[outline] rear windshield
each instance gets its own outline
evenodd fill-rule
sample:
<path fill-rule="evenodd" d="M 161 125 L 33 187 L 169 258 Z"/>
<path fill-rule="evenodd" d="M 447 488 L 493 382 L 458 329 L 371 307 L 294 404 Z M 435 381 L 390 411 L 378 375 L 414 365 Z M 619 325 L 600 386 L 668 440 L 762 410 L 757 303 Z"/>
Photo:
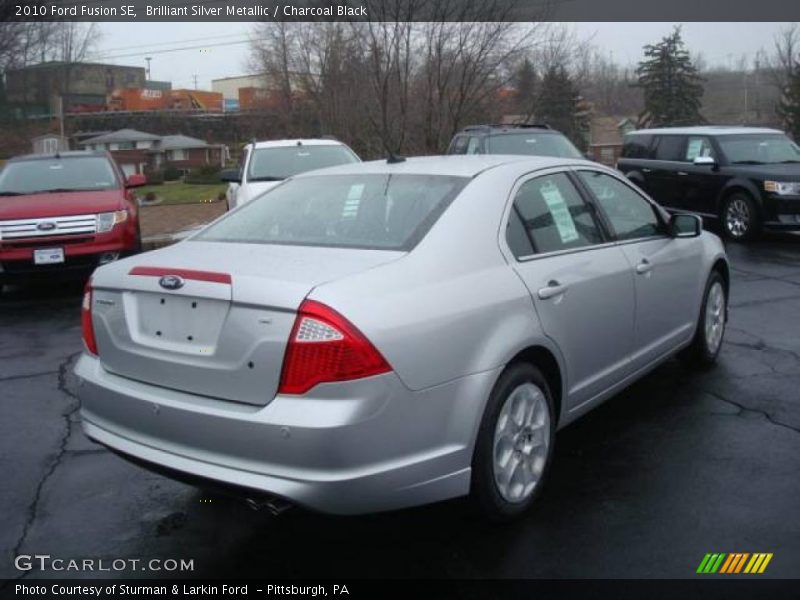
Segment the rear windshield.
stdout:
<path fill-rule="evenodd" d="M 360 175 L 321 175 L 291 180 L 262 195 L 191 239 L 202 241 L 234 242 L 396 250 L 410 250 L 421 240 L 467 182 L 469 178 L 425 175 L 364 174 Z"/>
<path fill-rule="evenodd" d="M 495 154 L 528 155 L 570 158 L 584 158 L 577 148 L 564 136 L 558 133 L 548 133 L 532 131 L 511 134 L 493 135 L 488 137 L 488 153 Z"/>
<path fill-rule="evenodd" d="M 81 158 L 62 158 L 27 160 L 7 163 L 0 173 L 0 195 L 12 195 L 66 191 L 92 191 L 113 189 L 121 187 L 110 162 L 106 157 L 83 157 Z"/>
<path fill-rule="evenodd" d="M 248 181 L 260 181 L 281 180 L 303 172 L 350 163 L 359 162 L 358 157 L 346 147 L 339 145 L 302 145 L 286 147 L 262 148 L 254 151 L 248 170 Z"/>

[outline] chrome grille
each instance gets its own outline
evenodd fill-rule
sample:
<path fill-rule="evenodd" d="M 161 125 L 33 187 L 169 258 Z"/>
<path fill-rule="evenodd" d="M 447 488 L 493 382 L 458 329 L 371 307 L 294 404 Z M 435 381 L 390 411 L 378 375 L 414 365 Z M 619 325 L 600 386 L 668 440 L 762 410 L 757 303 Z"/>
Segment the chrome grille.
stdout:
<path fill-rule="evenodd" d="M 95 234 L 97 227 L 97 218 L 95 214 L 46 218 L 24 219 L 0 221 L 0 240 L 12 241 L 17 239 L 53 237 L 57 236 Z"/>

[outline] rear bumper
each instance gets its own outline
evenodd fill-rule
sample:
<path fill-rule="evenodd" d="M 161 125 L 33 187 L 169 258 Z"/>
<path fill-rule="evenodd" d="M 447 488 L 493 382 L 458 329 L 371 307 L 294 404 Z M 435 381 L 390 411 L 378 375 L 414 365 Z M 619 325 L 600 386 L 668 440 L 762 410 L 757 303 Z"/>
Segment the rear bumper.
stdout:
<path fill-rule="evenodd" d="M 500 370 L 481 373 L 418 392 L 409 391 L 394 373 L 343 384 L 319 386 L 303 397 L 278 396 L 263 408 L 195 396 L 126 379 L 106 372 L 97 359 L 84 355 L 76 364 L 83 426 L 87 436 L 127 456 L 195 477 L 275 495 L 315 510 L 337 514 L 354 514 L 383 511 L 438 501 L 469 493 L 470 469 L 474 440 L 485 402 Z"/>

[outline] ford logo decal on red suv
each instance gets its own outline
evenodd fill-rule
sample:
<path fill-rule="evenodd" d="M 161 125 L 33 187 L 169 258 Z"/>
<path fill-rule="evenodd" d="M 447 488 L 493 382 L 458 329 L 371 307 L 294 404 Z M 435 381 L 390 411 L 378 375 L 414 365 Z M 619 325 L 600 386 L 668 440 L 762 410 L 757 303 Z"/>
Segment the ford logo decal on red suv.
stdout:
<path fill-rule="evenodd" d="M 44 221 L 37 224 L 36 226 L 38 230 L 43 231 L 50 231 L 56 229 L 57 225 L 55 222 L 48 221 Z"/>
<path fill-rule="evenodd" d="M 181 288 L 184 284 L 184 279 L 179 276 L 175 275 L 164 275 L 159 279 L 159 284 L 162 288 L 170 290 L 176 290 Z"/>

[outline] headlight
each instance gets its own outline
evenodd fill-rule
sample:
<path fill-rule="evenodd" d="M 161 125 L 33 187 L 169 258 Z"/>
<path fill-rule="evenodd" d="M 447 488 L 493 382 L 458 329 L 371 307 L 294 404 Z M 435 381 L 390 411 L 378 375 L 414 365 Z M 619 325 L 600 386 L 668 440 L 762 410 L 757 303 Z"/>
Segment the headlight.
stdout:
<path fill-rule="evenodd" d="M 800 195 L 800 182 L 788 182 L 766 181 L 764 183 L 764 191 L 771 192 L 780 195 Z"/>
<path fill-rule="evenodd" d="M 102 233 L 110 231 L 114 226 L 127 220 L 128 216 L 128 212 L 124 210 L 112 212 L 97 214 L 97 232 Z"/>

